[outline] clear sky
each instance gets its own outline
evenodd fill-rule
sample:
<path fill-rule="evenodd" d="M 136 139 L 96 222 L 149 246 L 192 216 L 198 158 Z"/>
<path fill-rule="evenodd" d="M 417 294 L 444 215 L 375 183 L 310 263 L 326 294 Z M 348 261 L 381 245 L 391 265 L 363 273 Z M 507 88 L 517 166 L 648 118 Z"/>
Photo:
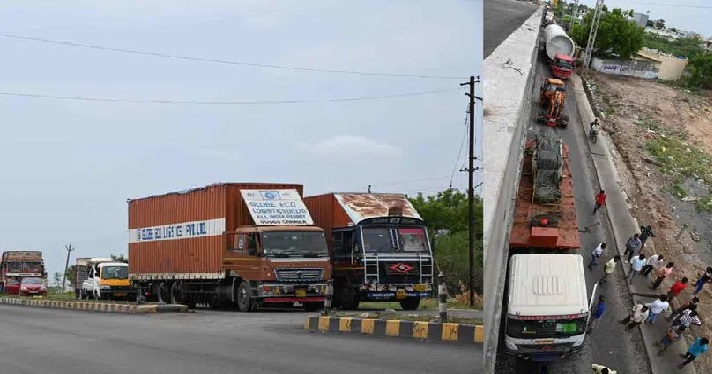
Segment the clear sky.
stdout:
<path fill-rule="evenodd" d="M 708 0 L 688 0 L 684 1 L 676 0 L 604 0 L 607 7 L 612 8 L 633 9 L 639 13 L 645 13 L 649 10 L 651 20 L 664 19 L 668 28 L 673 27 L 687 31 L 694 31 L 711 38 L 712 36 L 712 3 Z M 592 7 L 596 5 L 596 0 L 583 0 L 582 3 Z"/>
<path fill-rule="evenodd" d="M 180 60 L 59 45 L 0 36 L 2 54 L 0 86 L 2 181 L 0 188 L 1 250 L 27 249 L 44 251 L 49 275 L 64 268 L 65 244 L 72 242 L 77 249 L 71 257 L 106 256 L 111 253 L 127 253 L 127 199 L 221 182 L 303 182 L 307 195 L 335 191 L 365 191 L 371 183 L 375 192 L 433 193 L 448 187 L 452 170 L 465 164 L 466 147 L 457 164 L 456 159 L 465 128 L 466 97 L 458 79 L 425 79 L 310 72 Z M 130 0 L 76 1 L 20 1 L 0 3 L 0 33 L 102 46 L 233 61 L 338 70 L 463 77 L 480 74 L 482 61 L 481 0 L 290 1 L 264 0 Z M 319 100 L 441 90 L 453 91 L 383 100 L 277 105 L 158 105 L 32 98 L 6 95 L 18 93 L 132 100 L 224 101 Z M 453 186 L 459 188 L 467 187 L 466 173 L 456 171 Z"/>

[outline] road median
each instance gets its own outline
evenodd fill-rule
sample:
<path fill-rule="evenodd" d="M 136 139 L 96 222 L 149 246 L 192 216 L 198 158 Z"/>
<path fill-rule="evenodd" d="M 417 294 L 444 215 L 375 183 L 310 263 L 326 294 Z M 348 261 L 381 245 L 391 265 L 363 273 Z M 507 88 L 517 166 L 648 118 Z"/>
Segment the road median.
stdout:
<path fill-rule="evenodd" d="M 166 313 L 188 313 L 188 307 L 184 305 L 161 305 L 157 304 L 141 305 L 77 301 L 65 301 L 34 299 L 28 299 L 4 297 L 0 299 L 0 304 L 5 305 L 9 305 L 30 307 L 75 310 L 108 313 L 141 314 Z"/>
<path fill-rule="evenodd" d="M 398 337 L 425 340 L 436 340 L 453 342 L 482 344 L 484 339 L 484 329 L 482 325 L 477 325 L 457 323 L 444 323 L 424 321 L 414 321 L 398 319 L 387 319 L 332 316 L 310 316 L 305 319 L 304 329 L 313 332 L 331 332 L 361 334 L 365 335 Z"/>

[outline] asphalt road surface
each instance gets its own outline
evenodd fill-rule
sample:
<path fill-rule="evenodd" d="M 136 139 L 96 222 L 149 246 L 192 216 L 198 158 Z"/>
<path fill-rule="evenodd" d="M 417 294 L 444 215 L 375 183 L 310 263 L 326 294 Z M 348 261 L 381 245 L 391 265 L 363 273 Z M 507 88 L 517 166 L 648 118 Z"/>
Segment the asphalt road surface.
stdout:
<path fill-rule="evenodd" d="M 623 264 L 619 263 L 614 277 L 598 289 L 598 294 L 606 295 L 607 309 L 603 318 L 591 335 L 587 336 L 584 349 L 579 354 L 565 358 L 548 365 L 548 374 L 566 374 L 591 372 L 591 363 L 603 364 L 621 373 L 632 374 L 646 374 L 650 371 L 639 328 L 626 333 L 616 321 L 625 317 L 632 306 L 621 268 Z M 583 256 L 586 266 L 590 260 L 590 253 L 599 242 L 606 242 L 608 247 L 592 271 L 586 270 L 586 277 L 589 294 L 603 272 L 603 263 L 609 259 L 616 250 L 615 243 L 610 224 L 604 211 L 600 211 L 594 216 L 592 212 L 594 201 L 594 196 L 598 191 L 598 185 L 587 139 L 584 133 L 573 92 L 567 95 L 565 105 L 565 113 L 569 115 L 570 123 L 567 128 L 551 128 L 535 123 L 535 117 L 540 111 L 537 101 L 538 97 L 532 97 L 532 117 L 529 133 L 536 133 L 542 131 L 555 131 L 569 148 L 581 248 L 578 252 Z M 531 365 L 511 358 L 498 351 L 498 373 L 538 372 Z M 549 74 L 545 64 L 541 60 L 537 67 L 537 74 L 535 82 L 535 94 L 538 95 L 538 88 Z"/>
<path fill-rule="evenodd" d="M 140 373 L 145 374 L 222 374 L 282 373 L 299 374 L 338 373 L 342 374 L 384 373 L 405 374 L 438 372 L 471 374 L 481 372 L 482 351 L 479 346 L 424 342 L 395 338 L 379 338 L 344 334 L 310 333 L 302 329 L 305 313 L 296 312 L 252 313 L 201 311 L 189 314 L 128 315 L 95 313 L 7 306 L 0 306 L 0 374 L 73 374 L 77 373 L 108 374 Z"/>
<path fill-rule="evenodd" d="M 509 35 L 523 24 L 536 10 L 537 6 L 527 2 L 508 0 L 484 0 L 484 10 L 483 14 L 484 20 L 484 57 L 487 58 Z"/>

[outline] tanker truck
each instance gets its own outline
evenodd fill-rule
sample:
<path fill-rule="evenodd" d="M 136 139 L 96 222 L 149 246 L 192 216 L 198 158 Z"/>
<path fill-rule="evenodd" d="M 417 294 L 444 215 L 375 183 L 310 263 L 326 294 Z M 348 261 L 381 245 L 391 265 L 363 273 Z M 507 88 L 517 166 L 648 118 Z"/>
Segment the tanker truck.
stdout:
<path fill-rule="evenodd" d="M 575 43 L 558 24 L 552 23 L 546 26 L 544 30 L 544 41 L 540 44 L 542 49 L 548 60 L 548 64 L 552 73 L 553 77 L 564 80 L 569 78 L 573 69 L 574 61 L 573 56 L 575 52 Z"/>

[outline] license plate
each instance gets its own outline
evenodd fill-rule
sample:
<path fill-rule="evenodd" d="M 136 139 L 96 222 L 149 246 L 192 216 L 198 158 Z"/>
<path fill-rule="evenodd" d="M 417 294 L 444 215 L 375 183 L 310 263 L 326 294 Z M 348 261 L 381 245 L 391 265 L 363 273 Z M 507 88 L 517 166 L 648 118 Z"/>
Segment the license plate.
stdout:
<path fill-rule="evenodd" d="M 423 284 L 419 284 L 414 286 L 414 290 L 418 292 L 423 292 L 427 290 L 427 286 Z"/>
<path fill-rule="evenodd" d="M 39 293 L 39 291 L 29 291 L 30 294 L 35 294 Z"/>
<path fill-rule="evenodd" d="M 398 299 L 402 299 L 406 298 L 406 291 L 404 290 L 398 290 L 396 293 L 396 298 Z"/>
<path fill-rule="evenodd" d="M 123 297 L 127 296 L 127 293 L 115 293 L 115 296 L 119 297 Z"/>
<path fill-rule="evenodd" d="M 306 297 L 306 290 L 304 289 L 296 289 L 295 291 L 296 297 Z"/>

